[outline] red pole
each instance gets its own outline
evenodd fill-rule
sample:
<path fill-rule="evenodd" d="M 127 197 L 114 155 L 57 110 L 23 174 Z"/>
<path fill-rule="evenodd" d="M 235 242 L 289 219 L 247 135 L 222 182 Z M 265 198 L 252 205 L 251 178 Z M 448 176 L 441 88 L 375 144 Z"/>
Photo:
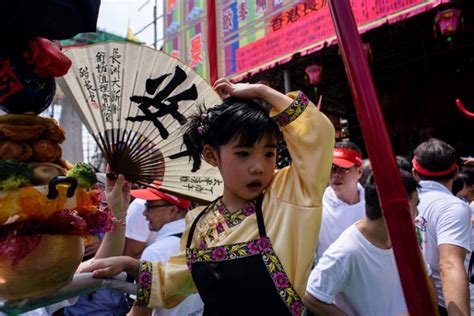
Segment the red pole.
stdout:
<path fill-rule="evenodd" d="M 410 214 L 408 202 L 401 178 L 395 161 L 395 157 L 380 108 L 378 99 L 366 57 L 363 51 L 360 38 L 350 4 L 349 0 L 330 0 L 329 4 L 347 74 L 354 99 L 363 135 L 373 170 L 380 200 L 391 241 L 408 310 L 410 315 L 437 315 L 437 310 L 430 294 L 424 265 L 417 241 L 413 222 Z"/>
<path fill-rule="evenodd" d="M 218 78 L 218 72 L 217 49 L 217 41 L 216 18 L 216 5 L 215 0 L 207 0 L 207 26 L 208 30 L 207 35 L 208 56 L 210 73 L 210 84 L 212 85 Z"/>

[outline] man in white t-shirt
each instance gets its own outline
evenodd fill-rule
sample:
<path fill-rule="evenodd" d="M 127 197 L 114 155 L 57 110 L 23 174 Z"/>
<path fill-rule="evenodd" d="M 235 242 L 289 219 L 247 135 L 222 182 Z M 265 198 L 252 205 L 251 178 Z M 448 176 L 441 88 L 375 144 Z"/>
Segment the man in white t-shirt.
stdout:
<path fill-rule="evenodd" d="M 408 313 L 392 248 L 391 243 L 382 213 L 373 176 L 368 179 L 365 189 L 365 215 L 362 219 L 345 230 L 341 235 L 327 250 L 311 273 L 307 285 L 305 299 L 305 305 L 317 315 L 339 315 L 392 316 Z M 409 199 L 410 209 L 414 220 L 417 213 L 418 195 L 416 190 L 418 185 L 414 178 L 407 172 L 401 171 L 403 183 Z"/>
<path fill-rule="evenodd" d="M 456 153 L 453 147 L 443 141 L 435 139 L 431 139 L 419 145 L 415 150 L 413 161 L 413 174 L 417 180 L 421 180 L 419 215 L 415 221 L 419 231 L 421 231 L 423 256 L 432 270 L 438 299 L 440 315 L 470 315 L 473 310 L 470 306 L 470 293 L 467 273 L 471 249 L 471 215 L 468 205 L 452 194 L 452 184 L 458 172 L 456 161 Z"/>
<path fill-rule="evenodd" d="M 166 263 L 170 257 L 178 253 L 180 246 L 180 240 L 185 227 L 185 215 L 191 204 L 189 201 L 167 194 L 161 192 L 152 188 L 138 190 L 131 190 L 132 196 L 145 200 L 145 209 L 143 214 L 147 221 L 149 230 L 156 233 L 155 239 L 150 245 L 146 247 L 141 256 L 141 260 Z M 155 309 L 134 305 L 128 316 L 200 316 L 203 312 L 203 302 L 198 294 L 189 295 L 183 302 L 173 308 L 169 309 L 161 308 Z"/>
<path fill-rule="evenodd" d="M 474 167 L 464 167 L 453 182 L 452 191 L 454 195 L 455 195 L 463 201 L 468 204 L 471 212 L 471 225 L 474 229 Z M 471 236 L 471 250 L 474 250 L 474 230 Z"/>
<path fill-rule="evenodd" d="M 142 251 L 156 239 L 157 232 L 153 232 L 148 228 L 148 224 L 143 213 L 145 209 L 145 200 L 137 198 L 135 198 L 133 202 L 129 206 L 127 211 L 126 222 L 125 243 L 123 255 L 133 257 L 137 259 L 141 257 Z"/>
<path fill-rule="evenodd" d="M 333 163 L 330 175 L 329 184 L 323 196 L 323 207 L 321 225 L 317 248 L 316 262 L 321 258 L 324 252 L 340 235 L 344 230 L 359 220 L 364 216 L 365 210 L 364 189 L 358 182 L 362 174 L 362 156 L 360 148 L 355 144 L 351 142 L 336 142 L 333 154 Z"/>

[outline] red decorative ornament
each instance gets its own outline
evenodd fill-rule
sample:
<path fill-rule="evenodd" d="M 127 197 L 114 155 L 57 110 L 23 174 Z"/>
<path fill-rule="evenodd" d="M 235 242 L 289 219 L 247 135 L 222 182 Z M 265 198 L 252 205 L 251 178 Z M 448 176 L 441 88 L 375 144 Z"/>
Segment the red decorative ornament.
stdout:
<path fill-rule="evenodd" d="M 321 80 L 322 67 L 321 66 L 317 64 L 312 64 L 314 65 L 310 65 L 305 68 L 305 72 L 308 84 L 313 85 L 314 85 L 318 84 Z"/>
<path fill-rule="evenodd" d="M 434 21 L 438 26 L 440 31 L 441 35 L 446 36 L 450 36 L 456 32 L 459 25 L 461 10 L 451 8 L 440 12 L 435 16 Z"/>
<path fill-rule="evenodd" d="M 58 77 L 65 75 L 72 64 L 72 62 L 66 55 L 62 53 L 60 46 L 45 38 L 36 37 L 29 40 L 30 48 L 22 54 L 28 64 L 34 65 L 35 69 L 34 71 L 41 77 L 51 76 Z"/>
<path fill-rule="evenodd" d="M 469 118 L 470 118 L 474 119 L 474 113 L 467 110 L 464 106 L 461 100 L 460 99 L 456 99 L 456 104 L 461 112 L 466 116 Z"/>

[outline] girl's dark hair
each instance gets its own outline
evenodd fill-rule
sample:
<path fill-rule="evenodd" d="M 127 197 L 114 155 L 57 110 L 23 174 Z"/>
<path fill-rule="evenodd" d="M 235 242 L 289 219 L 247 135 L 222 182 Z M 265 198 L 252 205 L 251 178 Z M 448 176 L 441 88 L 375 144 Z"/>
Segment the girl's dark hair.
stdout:
<path fill-rule="evenodd" d="M 183 142 L 187 149 L 185 153 L 193 160 L 193 165 L 192 172 L 197 171 L 201 165 L 201 156 L 204 144 L 208 144 L 215 149 L 216 149 L 234 139 L 238 139 L 240 146 L 252 146 L 256 142 L 266 136 L 274 137 L 278 139 L 281 135 L 277 124 L 269 115 L 268 110 L 263 106 L 249 99 L 237 98 L 231 97 L 224 100 L 222 104 L 206 109 L 202 105 L 198 107 L 198 113 L 190 117 L 185 127 L 185 131 L 183 137 Z"/>

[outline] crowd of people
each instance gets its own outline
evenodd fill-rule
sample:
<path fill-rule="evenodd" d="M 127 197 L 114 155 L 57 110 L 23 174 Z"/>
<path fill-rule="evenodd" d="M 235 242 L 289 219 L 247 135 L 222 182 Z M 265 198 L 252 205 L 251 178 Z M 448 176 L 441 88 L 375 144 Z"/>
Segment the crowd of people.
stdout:
<path fill-rule="evenodd" d="M 190 201 L 150 188 L 131 190 L 120 176 L 113 199 L 119 230 L 105 236 L 95 257 L 81 265 L 79 272 L 92 272 L 94 277 L 111 277 L 124 271 L 138 284 L 136 298 L 105 290 L 83 295 L 75 305 L 66 307 L 56 314 L 77 315 L 402 315 L 408 312 L 389 236 L 377 192 L 377 186 L 368 160 L 357 145 L 348 141 L 334 143 L 334 129 L 329 120 L 301 92 L 285 95 L 261 84 L 235 84 L 220 78 L 213 88 L 225 97 L 224 102 L 190 118 L 185 134 L 191 141 L 187 149 L 191 159 L 205 161 L 220 170 L 224 183 L 224 195 L 208 205 L 195 207 Z M 424 263 L 427 281 L 433 292 L 440 315 L 470 315 L 474 308 L 474 290 L 470 281 L 471 252 L 473 246 L 474 158 L 464 158 L 461 162 L 452 146 L 438 139 L 431 139 L 418 145 L 411 161 L 399 156 L 397 160 Z M 275 171 L 278 140 L 285 139 L 292 161 L 291 165 Z M 266 108 L 251 99 L 260 99 L 272 106 L 270 114 Z M 129 204 L 125 221 L 123 203 L 128 203 L 130 196 L 135 199 Z M 112 192 L 112 182 L 107 191 Z"/>

